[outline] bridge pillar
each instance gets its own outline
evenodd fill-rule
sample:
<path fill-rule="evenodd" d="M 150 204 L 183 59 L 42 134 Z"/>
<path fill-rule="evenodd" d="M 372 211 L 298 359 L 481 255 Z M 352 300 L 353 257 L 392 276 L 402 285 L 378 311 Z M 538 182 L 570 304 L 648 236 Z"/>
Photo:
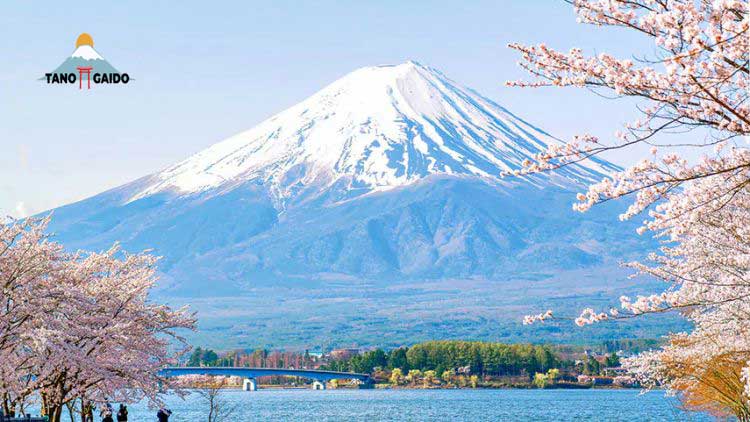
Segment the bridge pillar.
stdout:
<path fill-rule="evenodd" d="M 325 382 L 322 382 L 318 380 L 314 380 L 312 384 L 313 391 L 314 390 L 326 390 L 326 386 Z"/>
<path fill-rule="evenodd" d="M 247 378 L 243 380 L 243 391 L 257 391 L 257 388 L 258 389 L 256 380 L 253 378 Z"/>

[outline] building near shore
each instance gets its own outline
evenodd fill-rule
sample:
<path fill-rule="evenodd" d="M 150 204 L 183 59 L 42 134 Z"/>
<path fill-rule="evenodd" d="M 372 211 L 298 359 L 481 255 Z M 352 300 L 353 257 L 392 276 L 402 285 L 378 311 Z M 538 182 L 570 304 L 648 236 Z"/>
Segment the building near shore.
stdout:
<path fill-rule="evenodd" d="M 361 350 L 358 348 L 343 348 L 341 349 L 333 349 L 329 354 L 330 359 L 341 360 L 348 359 L 352 357 L 361 353 Z"/>

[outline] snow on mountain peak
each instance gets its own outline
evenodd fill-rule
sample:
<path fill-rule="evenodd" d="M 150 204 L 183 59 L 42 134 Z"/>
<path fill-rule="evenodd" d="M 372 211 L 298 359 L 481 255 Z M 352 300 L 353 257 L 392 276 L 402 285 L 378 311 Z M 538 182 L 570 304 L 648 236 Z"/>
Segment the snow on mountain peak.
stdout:
<path fill-rule="evenodd" d="M 76 58 L 80 58 L 86 60 L 105 60 L 92 46 L 88 45 L 79 45 L 76 49 L 71 55 L 71 57 Z"/>
<path fill-rule="evenodd" d="M 262 182 L 281 199 L 291 197 L 303 187 L 314 185 L 324 188 L 343 181 L 349 190 L 360 192 L 381 191 L 409 184 L 432 174 L 470 175 L 496 180 L 502 172 L 520 168 L 523 161 L 544 149 L 547 144 L 559 141 L 515 116 L 502 107 L 472 91 L 457 84 L 435 69 L 410 61 L 402 64 L 367 67 L 353 71 L 300 103 L 266 120 L 255 127 L 210 147 L 152 177 L 147 185 L 130 200 L 167 190 L 189 194 L 254 180 Z M 585 167 L 577 165 L 568 170 L 567 177 L 589 180 L 607 171 L 605 163 L 591 163 Z"/>

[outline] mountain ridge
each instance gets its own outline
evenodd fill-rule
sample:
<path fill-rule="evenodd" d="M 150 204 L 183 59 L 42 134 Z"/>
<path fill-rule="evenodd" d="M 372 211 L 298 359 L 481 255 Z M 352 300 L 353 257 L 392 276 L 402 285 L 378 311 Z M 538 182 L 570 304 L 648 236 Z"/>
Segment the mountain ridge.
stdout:
<path fill-rule="evenodd" d="M 297 104 L 263 121 L 253 128 L 213 145 L 154 175 L 158 181 L 133 196 L 132 200 L 169 189 L 185 194 L 197 193 L 253 178 L 272 185 L 280 199 L 295 197 L 295 187 L 322 184 L 324 190 L 340 179 L 349 179 L 347 188 L 352 191 L 385 190 L 410 183 L 430 174 L 468 174 L 497 179 L 502 172 L 520 169 L 522 162 L 545 149 L 548 143 L 560 141 L 515 116 L 493 102 L 460 86 L 436 70 L 412 61 L 399 65 L 365 67 L 350 73 Z M 589 181 L 616 167 L 601 161 L 592 161 L 584 165 L 574 165 L 560 172 L 565 176 Z"/>
<path fill-rule="evenodd" d="M 92 67 L 92 71 L 95 73 L 107 74 L 112 73 L 119 73 L 116 68 L 111 65 L 107 60 L 96 51 L 92 45 L 80 45 L 51 73 L 56 74 L 79 74 L 78 67 Z M 41 77 L 40 80 L 45 78 Z"/>
<path fill-rule="evenodd" d="M 520 315 L 538 310 L 541 301 L 561 310 L 599 304 L 609 306 L 622 291 L 610 292 L 624 280 L 618 261 L 640 257 L 649 241 L 635 235 L 636 223 L 616 221 L 625 204 L 610 202 L 583 215 L 572 210 L 575 194 L 616 167 L 602 160 L 573 165 L 554 173 L 502 178 L 500 172 L 516 169 L 555 139 L 499 105 L 452 82 L 439 71 L 411 62 L 396 66 L 363 68 L 347 75 L 307 99 L 247 130 L 161 171 L 56 210 L 50 228 L 69 249 L 99 250 L 119 241 L 128 252 L 147 250 L 164 257 L 158 266 L 162 277 L 153 295 L 175 305 L 189 304 L 200 312 L 201 335 L 231 347 L 316 345 L 334 340 L 376 345 L 385 332 L 400 340 L 423 334 L 518 340 L 523 333 L 554 341 L 568 341 L 572 334 L 549 327 L 520 329 Z M 657 336 L 664 326 L 636 324 L 592 329 L 592 336 L 606 338 L 613 329 L 626 336 L 644 332 Z"/>

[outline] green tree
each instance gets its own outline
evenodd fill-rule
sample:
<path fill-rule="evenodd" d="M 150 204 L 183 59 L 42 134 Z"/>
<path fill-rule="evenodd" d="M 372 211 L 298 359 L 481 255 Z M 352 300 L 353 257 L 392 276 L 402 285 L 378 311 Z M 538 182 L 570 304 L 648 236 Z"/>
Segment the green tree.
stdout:
<path fill-rule="evenodd" d="M 392 370 L 390 377 L 390 383 L 394 385 L 401 385 L 401 384 L 403 380 L 403 374 L 401 369 L 400 368 L 396 368 Z"/>
<path fill-rule="evenodd" d="M 204 349 L 204 350 L 201 356 L 201 363 L 206 366 L 215 366 L 217 362 L 218 358 L 218 356 L 216 352 L 210 349 Z"/>
<path fill-rule="evenodd" d="M 391 351 L 388 355 L 387 367 L 392 369 L 399 368 L 403 371 L 407 371 L 410 369 L 408 365 L 407 354 L 407 348 L 398 348 Z"/>
<path fill-rule="evenodd" d="M 441 375 L 441 379 L 446 383 L 451 383 L 455 374 L 453 370 L 444 370 Z"/>
<path fill-rule="evenodd" d="M 547 385 L 548 379 L 547 375 L 542 373 L 537 372 L 534 376 L 533 381 L 534 385 L 538 388 L 543 388 Z"/>
<path fill-rule="evenodd" d="M 360 362 L 358 367 L 354 368 L 356 372 L 366 373 L 370 373 L 377 367 L 383 368 L 387 366 L 388 361 L 386 353 L 381 349 L 377 349 L 364 353 L 361 357 Z"/>
<path fill-rule="evenodd" d="M 437 373 L 433 370 L 428 370 L 423 373 L 423 378 L 424 384 L 425 386 L 429 386 L 433 384 L 436 378 Z"/>
<path fill-rule="evenodd" d="M 614 352 L 613 352 L 605 358 L 605 366 L 610 367 L 616 367 L 620 366 L 620 360 L 618 355 Z"/>
<path fill-rule="evenodd" d="M 194 348 L 188 360 L 187 365 L 188 366 L 190 366 L 195 367 L 200 366 L 202 357 L 203 351 L 201 347 Z"/>
<path fill-rule="evenodd" d="M 600 365 L 598 361 L 589 355 L 584 361 L 583 369 L 583 373 L 587 375 L 598 375 L 600 372 Z"/>
<path fill-rule="evenodd" d="M 446 371 L 455 371 L 464 374 L 476 374 L 482 376 L 494 376 L 542 373 L 559 366 L 561 362 L 550 347 L 527 344 L 515 344 L 511 345 L 499 343 L 460 341 L 430 341 L 396 349 L 386 352 L 379 348 L 345 360 L 328 362 L 326 368 L 332 370 L 372 373 L 375 368 L 401 369 L 403 374 L 415 368 L 421 371 L 434 371 L 440 376 Z"/>
<path fill-rule="evenodd" d="M 216 366 L 219 362 L 219 358 L 217 354 L 213 350 L 209 349 L 204 349 L 200 347 L 196 347 L 192 352 L 188 360 L 187 365 L 190 366 Z"/>
<path fill-rule="evenodd" d="M 413 383 L 417 381 L 422 378 L 422 373 L 420 370 L 416 369 L 411 369 L 406 376 L 406 380 L 411 383 Z"/>

